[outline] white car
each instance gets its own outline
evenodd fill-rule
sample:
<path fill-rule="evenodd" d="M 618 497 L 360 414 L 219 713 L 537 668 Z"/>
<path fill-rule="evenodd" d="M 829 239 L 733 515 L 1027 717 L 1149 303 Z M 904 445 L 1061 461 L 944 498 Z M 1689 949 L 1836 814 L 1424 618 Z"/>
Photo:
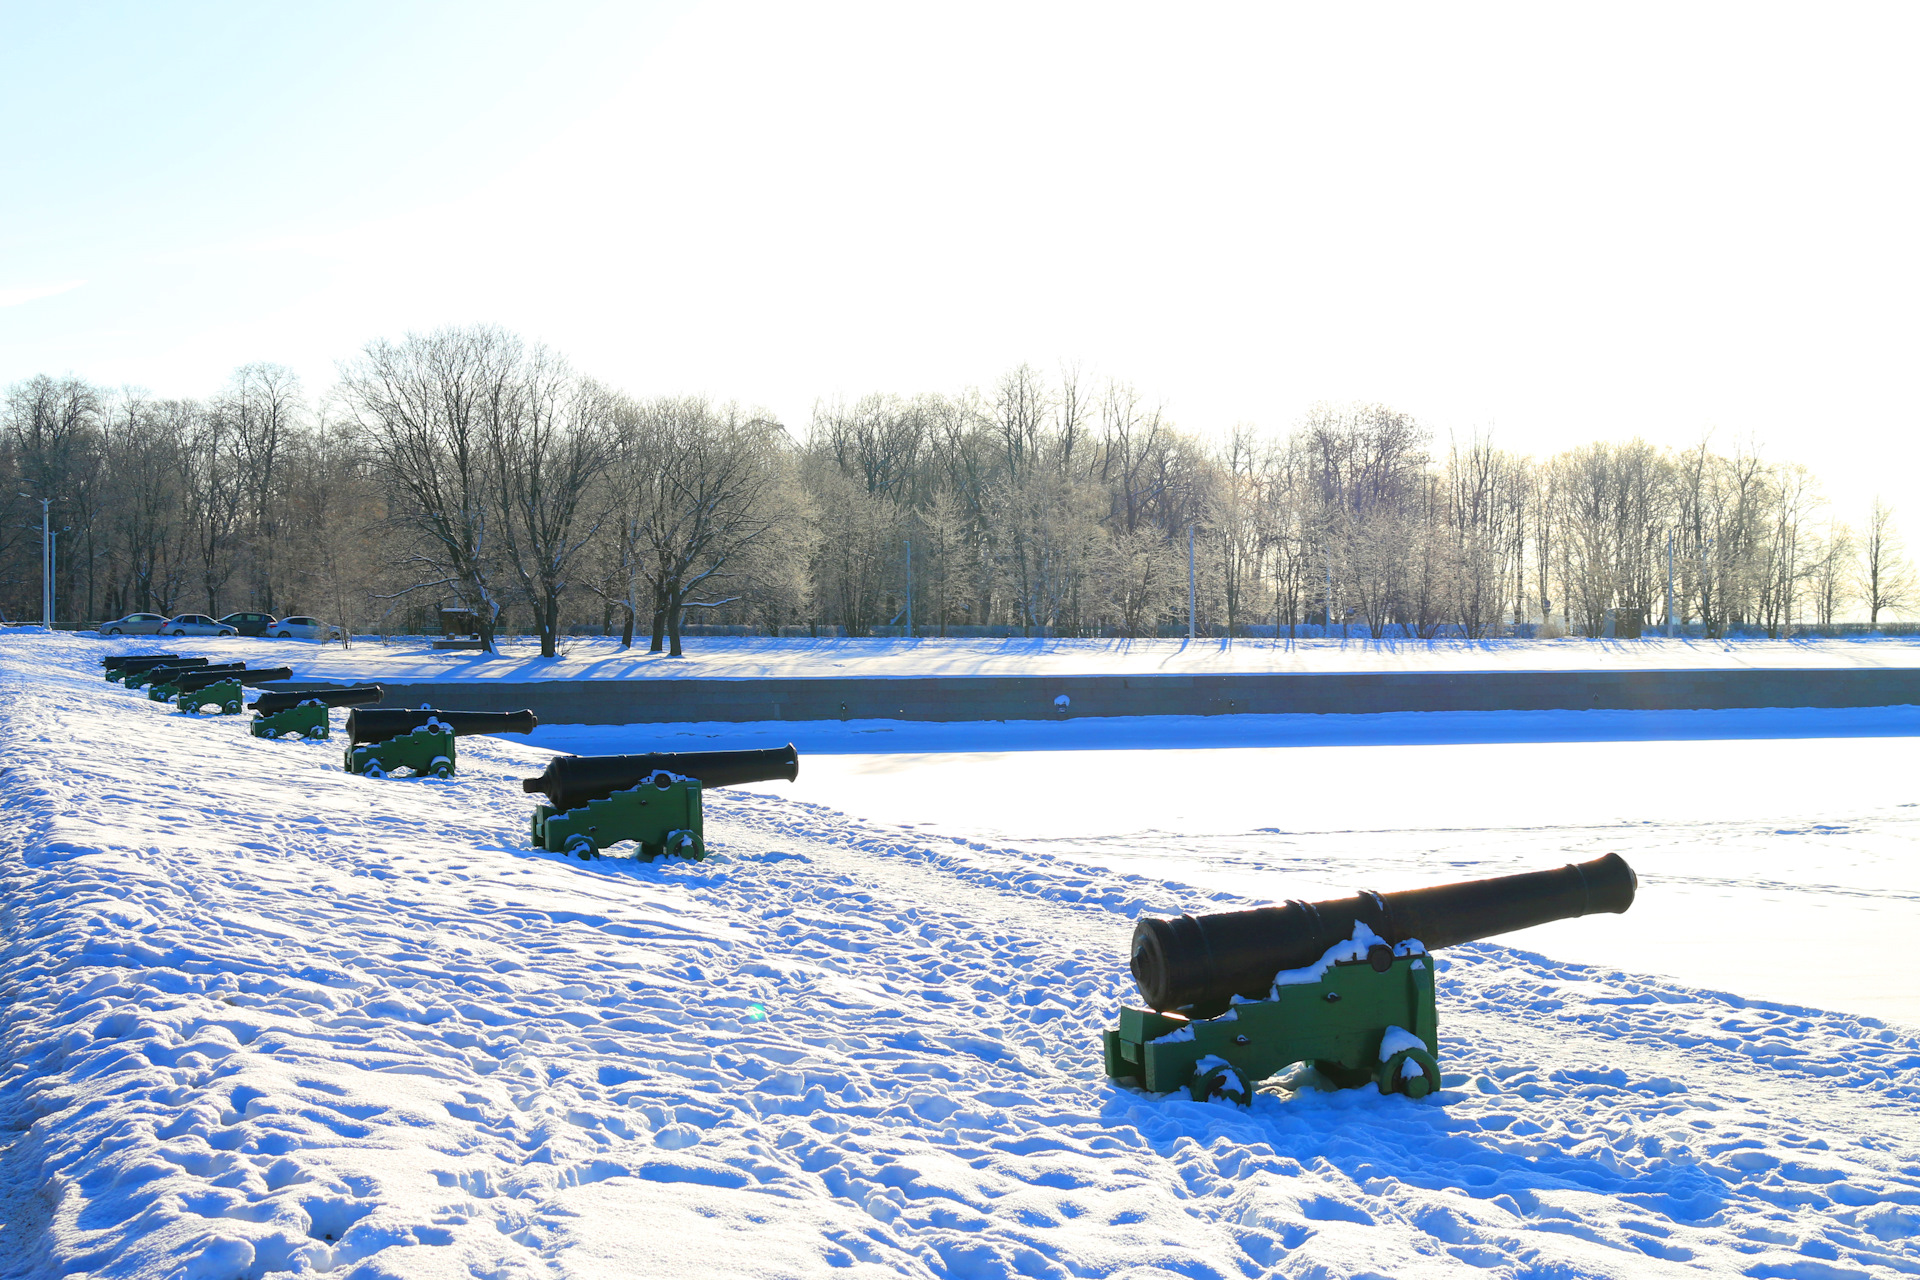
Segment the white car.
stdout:
<path fill-rule="evenodd" d="M 117 620 L 101 623 L 96 629 L 99 634 L 108 636 L 131 635 L 157 635 L 167 620 L 162 615 L 136 612 Z"/>
<path fill-rule="evenodd" d="M 341 636 L 340 628 L 328 625 L 316 618 L 304 616 L 290 616 L 279 620 L 268 627 L 266 633 L 269 637 L 286 639 L 295 638 L 324 641 Z"/>
<path fill-rule="evenodd" d="M 230 637 L 237 634 L 236 629 L 205 615 L 184 614 L 165 621 L 158 630 L 158 634 L 178 637 L 189 636 L 211 636 Z"/>

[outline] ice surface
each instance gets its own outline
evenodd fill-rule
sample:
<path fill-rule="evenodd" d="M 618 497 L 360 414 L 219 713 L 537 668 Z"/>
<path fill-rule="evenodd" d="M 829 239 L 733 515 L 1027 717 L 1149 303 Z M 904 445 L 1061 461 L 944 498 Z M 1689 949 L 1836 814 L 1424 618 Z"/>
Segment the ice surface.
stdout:
<path fill-rule="evenodd" d="M 252 740 L 242 716 L 188 721 L 98 679 L 97 652 L 76 640 L 0 637 L 0 909 L 8 951 L 0 1168 L 0 1274 L 240 1277 L 323 1271 L 347 1277 L 856 1276 L 1898 1276 L 1920 1272 L 1920 1034 L 1846 1014 L 1760 1003 L 1634 972 L 1473 943 L 1436 956 L 1443 1090 L 1430 1100 L 1261 1086 L 1248 1110 L 1147 1095 L 1104 1079 L 1098 1037 L 1131 992 L 1121 948 L 1137 915 L 1247 906 L 1246 894 L 1166 874 L 1170 864 L 1240 875 L 1240 857 L 1311 862 L 1346 834 L 1258 835 L 1263 845 L 1163 843 L 1127 866 L 1104 837 L 993 841 L 879 824 L 788 794 L 725 788 L 707 796 L 715 857 L 702 864 L 579 863 L 523 848 L 531 799 L 517 791 L 546 753 L 515 739 L 468 738 L 456 779 L 382 782 L 346 775 L 328 744 Z M 1742 831 L 1706 812 L 1635 840 L 1705 845 L 1703 866 L 1740 865 Z M 1538 858 L 1484 825 L 1422 854 L 1447 867 Z M 1395 829 L 1348 856 L 1388 873 L 1421 866 Z M 1555 854 L 1587 856 L 1592 834 L 1554 832 Z M 917 766 L 886 777 L 924 793 Z M 953 790 L 997 776 L 958 769 Z"/>
<path fill-rule="evenodd" d="M 977 726 L 927 742 L 960 750 L 861 756 L 820 753 L 819 744 L 858 744 L 851 732 L 836 739 L 798 725 L 729 726 L 729 735 L 706 737 L 712 726 L 668 726 L 656 740 L 666 750 L 782 742 L 791 730 L 804 759 L 797 783 L 754 784 L 753 790 L 811 800 L 870 820 L 1029 855 L 1045 852 L 1275 903 L 1505 874 L 1618 853 L 1638 871 L 1642 890 L 1631 912 L 1551 924 L 1511 935 L 1504 941 L 1561 958 L 1665 975 L 1753 999 L 1838 1008 L 1920 1026 L 1920 991 L 1888 953 L 1893 941 L 1920 933 L 1920 717 L 1910 707 L 1873 712 L 1705 712 L 1659 717 L 1644 730 L 1665 734 L 1678 717 L 1696 734 L 1745 732 L 1754 736 L 1629 742 L 1615 714 L 1602 741 L 1582 740 L 1589 712 L 1502 714 L 1537 741 L 1475 742 L 1489 727 L 1473 713 L 1430 713 L 1421 745 L 1374 745 L 1368 739 L 1406 729 L 1339 723 L 1412 717 L 1295 717 L 1295 747 L 1232 747 L 1249 717 L 1213 717 L 1193 730 L 1184 749 L 1121 749 L 1156 740 L 1149 719 L 1110 724 L 1106 750 L 1031 752 L 1008 748 L 1048 739 L 1039 726 Z M 535 735 L 541 745 L 599 751 L 603 730 L 559 729 Z"/>

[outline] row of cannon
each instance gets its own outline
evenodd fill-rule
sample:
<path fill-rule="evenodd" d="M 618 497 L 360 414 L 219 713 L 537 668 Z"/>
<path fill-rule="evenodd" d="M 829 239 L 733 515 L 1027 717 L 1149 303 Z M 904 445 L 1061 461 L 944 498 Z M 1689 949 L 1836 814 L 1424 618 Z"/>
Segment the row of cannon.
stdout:
<path fill-rule="evenodd" d="M 547 797 L 532 815 L 530 838 L 533 846 L 590 860 L 612 845 L 632 840 L 643 859 L 671 854 L 696 860 L 705 854 L 702 791 L 712 788 L 798 777 L 798 754 L 792 744 L 760 750 L 555 757 L 539 777 L 522 780 L 523 792 Z M 255 737 L 277 739 L 291 733 L 312 741 L 330 737 L 329 710 L 348 707 L 343 767 L 350 773 L 381 779 L 405 771 L 417 776 L 449 778 L 457 771 L 457 738 L 476 734 L 531 733 L 538 725 L 533 711 L 484 712 L 374 707 L 386 694 L 382 686 L 369 684 L 260 694 L 248 707 L 256 713 L 249 728 Z M 103 657 L 106 675 L 190 713 L 210 705 L 229 715 L 239 712 L 243 687 L 291 679 L 288 668 L 246 670 L 244 663 L 210 664 L 206 659 L 164 654 Z"/>
<path fill-rule="evenodd" d="M 1421 1098 L 1441 1089 L 1432 950 L 1587 914 L 1627 911 L 1638 892 L 1637 876 L 1617 854 L 1566 867 L 1395 893 L 1362 892 L 1345 898 L 1135 922 L 1128 965 L 1146 1007 L 1126 1007 L 1102 1039 L 1106 1074 L 1160 1094 L 1184 1087 L 1194 1100 L 1250 1104 L 1255 1083 L 1304 1062 L 1331 1088 L 1374 1084 L 1380 1092 Z M 590 860 L 615 843 L 634 841 L 642 858 L 705 856 L 702 793 L 711 788 L 798 777 L 798 752 L 791 745 L 765 750 L 556 757 L 521 789 L 546 797 L 533 813 L 529 837 L 533 846 Z M 533 712 L 469 712 L 371 707 L 385 695 L 378 684 L 308 691 L 263 693 L 251 706 L 257 736 L 328 737 L 328 709 L 347 706 L 345 768 L 371 778 L 408 768 L 417 775 L 452 776 L 458 736 L 533 731 Z M 109 678 L 154 685 L 153 697 L 171 696 L 184 711 L 211 704 L 237 712 L 241 686 L 291 678 L 285 669 L 253 671 L 169 655 L 105 659 Z"/>

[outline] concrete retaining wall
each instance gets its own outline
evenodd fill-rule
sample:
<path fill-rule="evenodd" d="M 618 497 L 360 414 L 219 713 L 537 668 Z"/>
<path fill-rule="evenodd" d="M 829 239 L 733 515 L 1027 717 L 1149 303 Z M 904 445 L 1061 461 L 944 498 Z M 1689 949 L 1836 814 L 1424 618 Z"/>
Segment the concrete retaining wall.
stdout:
<path fill-rule="evenodd" d="M 733 679 L 645 679 L 524 682 L 388 683 L 384 706 L 432 706 L 449 710 L 533 710 L 544 724 L 598 724 L 889 719 L 920 721 L 1031 720 L 1077 717 L 1480 710 L 1627 709 L 1668 710 L 1776 707 L 1853 707 L 1920 704 L 1920 669 L 1692 669 L 1602 672 L 1353 673 L 1127 676 Z M 288 682 L 284 688 L 313 687 L 312 682 Z"/>

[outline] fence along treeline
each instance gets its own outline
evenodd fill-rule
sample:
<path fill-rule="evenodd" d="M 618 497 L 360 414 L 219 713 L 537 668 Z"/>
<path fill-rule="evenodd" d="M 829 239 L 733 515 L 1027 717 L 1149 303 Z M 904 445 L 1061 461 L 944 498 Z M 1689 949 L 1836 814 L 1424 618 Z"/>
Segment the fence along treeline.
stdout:
<path fill-rule="evenodd" d="M 39 590 L 39 496 L 49 496 L 58 540 L 57 613 L 64 619 L 101 619 L 132 611 L 320 613 L 360 631 L 404 629 L 443 603 L 473 608 L 488 644 L 505 628 L 525 627 L 549 654 L 572 626 L 597 625 L 677 654 L 686 618 L 765 629 L 838 627 L 857 635 L 904 623 L 910 541 L 915 623 L 925 635 L 997 626 L 1030 634 L 1149 635 L 1185 630 L 1191 529 L 1198 628 L 1209 634 L 1333 624 L 1360 635 L 1489 635 L 1526 621 L 1598 636 L 1621 611 L 1664 619 L 1670 537 L 1678 617 L 1717 636 L 1736 626 L 1781 633 L 1858 612 L 1874 623 L 1908 605 L 1914 587 L 1888 509 L 1875 502 L 1858 534 L 1833 517 L 1807 470 L 1746 451 L 1597 442 L 1542 461 L 1514 455 L 1481 438 L 1441 443 L 1409 416 L 1382 406 L 1318 407 L 1284 435 L 1237 427 L 1212 442 L 1183 431 L 1126 384 L 1013 369 L 989 390 L 821 403 L 801 439 L 766 414 L 696 398 L 633 399 L 580 374 L 556 353 L 494 328 L 466 328 L 368 344 L 317 404 L 282 366 L 247 365 L 208 400 L 176 400 L 41 375 L 7 390 L 0 457 L 7 517 L 0 531 L 0 599 L 9 618 L 35 617 Z"/>

